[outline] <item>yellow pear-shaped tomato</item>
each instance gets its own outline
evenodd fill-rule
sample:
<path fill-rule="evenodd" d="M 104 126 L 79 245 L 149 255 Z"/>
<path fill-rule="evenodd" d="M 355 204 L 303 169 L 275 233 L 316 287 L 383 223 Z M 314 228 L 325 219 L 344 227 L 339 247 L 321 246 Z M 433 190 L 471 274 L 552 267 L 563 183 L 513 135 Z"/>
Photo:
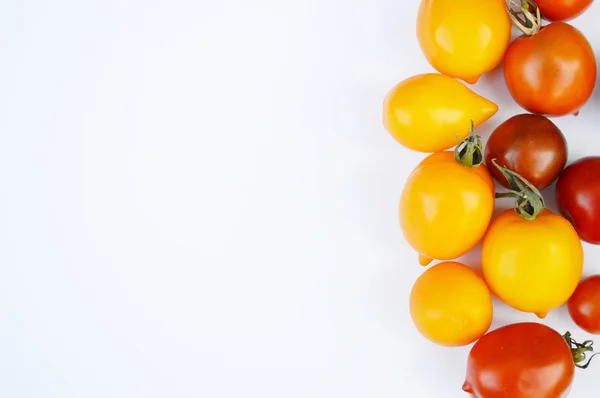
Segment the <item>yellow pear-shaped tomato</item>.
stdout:
<path fill-rule="evenodd" d="M 436 152 L 445 150 L 455 146 L 458 142 L 457 138 L 462 139 L 468 136 L 471 122 L 478 126 L 494 115 L 498 109 L 497 105 L 473 92 L 462 83 L 453 78 L 439 74 L 422 74 L 410 78 L 400 83 L 389 92 L 385 98 L 383 122 L 386 129 L 399 143 L 408 148 L 422 152 Z"/>
<path fill-rule="evenodd" d="M 582 274 L 583 262 L 583 252 L 582 245 L 577 233 L 569 222 L 561 216 L 553 213 L 545 209 L 532 220 L 527 220 L 518 215 L 512 208 L 500 214 L 493 222 L 483 240 L 482 263 L 484 276 L 492 292 L 508 305 L 518 310 L 537 314 L 542 319 L 548 312 L 566 303 L 577 287 Z"/>
<path fill-rule="evenodd" d="M 434 153 L 423 160 L 411 174 L 406 182 L 400 201 L 400 222 L 404 236 L 408 242 L 419 254 L 420 263 L 427 266 L 432 259 L 445 260 L 452 260 L 465 254 L 473 248 L 483 237 L 491 219 L 494 207 L 494 184 L 489 170 L 482 164 L 477 167 L 467 167 L 455 159 L 455 155 L 450 151 Z"/>
<path fill-rule="evenodd" d="M 422 335 L 435 343 L 446 346 L 462 346 L 472 343 L 484 335 L 491 325 L 493 313 L 491 292 L 483 279 L 474 271 L 465 265 L 455 262 L 443 262 L 430 268 L 419 277 L 413 287 L 410 294 L 410 314 L 415 325 Z"/>
<path fill-rule="evenodd" d="M 500 63 L 509 44 L 511 36 L 511 22 L 508 15 L 505 0 L 422 0 L 419 11 L 417 25 L 417 33 L 419 42 L 423 52 L 432 66 L 443 74 L 461 79 L 471 84 L 476 82 L 481 75 L 492 70 Z"/>

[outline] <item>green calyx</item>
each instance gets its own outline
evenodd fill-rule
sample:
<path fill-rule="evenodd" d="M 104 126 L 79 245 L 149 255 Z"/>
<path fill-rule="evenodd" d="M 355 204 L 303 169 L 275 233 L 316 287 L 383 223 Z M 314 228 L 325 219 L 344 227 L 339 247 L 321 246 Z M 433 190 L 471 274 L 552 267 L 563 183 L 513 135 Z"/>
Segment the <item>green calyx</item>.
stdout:
<path fill-rule="evenodd" d="M 472 120 L 469 136 L 458 144 L 454 151 L 454 158 L 463 166 L 469 168 L 475 168 L 480 166 L 483 162 L 483 147 L 481 137 L 474 133 L 474 124 Z"/>
<path fill-rule="evenodd" d="M 514 198 L 516 202 L 515 206 L 515 210 L 517 214 L 528 221 L 535 220 L 538 215 L 544 210 L 545 206 L 544 200 L 538 189 L 521 176 L 505 167 L 498 165 L 496 159 L 492 159 L 493 165 L 498 168 L 507 181 L 511 189 L 507 192 L 503 193 L 497 193 L 495 198 Z"/>
<path fill-rule="evenodd" d="M 570 349 L 574 360 L 575 366 L 581 369 L 586 369 L 590 364 L 593 358 L 600 353 L 595 353 L 589 358 L 585 364 L 581 364 L 586 361 L 587 353 L 590 353 L 594 351 L 593 346 L 593 341 L 588 340 L 581 344 L 575 341 L 571 336 L 570 332 L 567 332 L 563 337 Z"/>

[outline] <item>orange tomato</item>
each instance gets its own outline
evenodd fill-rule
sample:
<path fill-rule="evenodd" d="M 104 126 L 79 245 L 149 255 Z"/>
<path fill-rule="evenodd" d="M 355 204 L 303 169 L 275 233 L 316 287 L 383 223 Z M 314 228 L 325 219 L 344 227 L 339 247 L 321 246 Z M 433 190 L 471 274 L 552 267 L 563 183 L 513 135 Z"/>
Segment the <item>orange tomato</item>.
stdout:
<path fill-rule="evenodd" d="M 462 140 L 469 135 L 469 127 L 472 121 L 476 127 L 483 123 L 494 115 L 499 108 L 496 104 L 476 94 L 462 83 L 453 78 L 439 74 L 433 73 L 414 76 L 401 82 L 392 89 L 387 95 L 384 102 L 383 123 L 385 128 L 396 141 L 410 149 L 423 152 L 436 152 L 449 149 L 457 144 L 457 137 Z"/>
<path fill-rule="evenodd" d="M 507 88 L 517 103 L 529 112 L 551 116 L 561 116 L 569 114 L 578 114 L 580 109 L 592 97 L 597 77 L 596 60 L 592 46 L 581 32 L 569 24 L 562 22 L 553 22 L 543 27 L 539 9 L 535 9 L 534 2 L 526 0 L 522 5 L 514 1 L 508 11 L 512 21 L 524 34 L 513 41 L 506 52 L 504 59 L 504 72 Z M 562 8 L 560 4 L 555 4 L 557 8 Z"/>
<path fill-rule="evenodd" d="M 591 45 L 580 31 L 565 22 L 555 22 L 545 26 L 532 35 L 522 35 L 511 44 L 504 59 L 504 74 L 508 90 L 516 102 L 529 112 L 553 116 L 561 116 L 569 114 L 577 114 L 591 97 L 597 80 L 596 59 Z"/>
<path fill-rule="evenodd" d="M 474 271 L 461 263 L 453 262 L 444 262 L 431 267 L 420 276 L 413 287 L 410 296 L 410 311 L 412 319 L 420 333 L 428 339 L 438 344 L 446 346 L 460 346 L 469 344 L 475 341 L 485 334 L 491 324 L 493 312 L 491 294 L 483 279 Z"/>
<path fill-rule="evenodd" d="M 575 366 L 584 367 L 582 363 L 586 358 L 586 353 L 594 349 L 588 350 L 571 338 L 569 332 L 562 336 L 556 331 L 540 323 L 518 323 L 496 329 L 479 339 L 471 349 L 467 363 L 467 377 L 462 389 L 475 398 L 566 398 L 571 388 L 575 372 Z"/>
<path fill-rule="evenodd" d="M 493 293 L 510 306 L 518 310 L 537 314 L 542 319 L 548 312 L 566 303 L 577 287 L 582 274 L 583 264 L 583 251 L 581 242 L 575 230 L 566 219 L 545 209 L 532 220 L 527 220 L 518 215 L 513 209 L 508 209 L 499 215 L 490 226 L 483 240 L 482 261 L 484 277 Z"/>
<path fill-rule="evenodd" d="M 507 13 L 505 0 L 423 0 L 420 6 L 417 24 L 417 33 L 419 42 L 424 54 L 432 66 L 443 74 L 461 79 L 471 84 L 476 82 L 481 75 L 492 70 L 500 63 L 509 44 L 511 33 L 511 23 Z"/>
<path fill-rule="evenodd" d="M 465 254 L 473 248 L 483 237 L 491 219 L 494 207 L 494 184 L 489 170 L 483 165 L 473 168 L 464 166 L 455 160 L 453 152 L 436 152 L 423 160 L 410 175 L 403 190 L 400 202 L 400 222 L 403 233 L 407 241 L 420 255 L 421 265 L 428 265 L 433 259 L 444 260 L 452 260 Z"/>

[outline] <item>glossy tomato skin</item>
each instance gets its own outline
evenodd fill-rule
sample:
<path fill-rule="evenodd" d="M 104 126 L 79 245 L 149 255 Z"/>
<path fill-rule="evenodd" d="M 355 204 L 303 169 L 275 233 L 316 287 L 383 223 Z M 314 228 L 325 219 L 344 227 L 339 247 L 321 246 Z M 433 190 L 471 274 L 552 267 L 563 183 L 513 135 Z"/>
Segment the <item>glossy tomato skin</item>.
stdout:
<path fill-rule="evenodd" d="M 600 335 L 600 275 L 594 275 L 583 280 L 579 285 L 575 292 L 569 300 L 568 305 L 569 312 L 574 322 L 580 327 L 588 333 Z"/>
<path fill-rule="evenodd" d="M 596 82 L 596 60 L 591 45 L 579 30 L 564 22 L 554 22 L 542 28 L 538 33 L 531 36 L 522 35 L 509 46 L 504 61 L 504 75 L 509 92 L 518 104 L 529 112 L 551 116 L 561 116 L 569 114 L 577 114 L 582 106 L 590 99 Z"/>
<path fill-rule="evenodd" d="M 491 291 L 506 304 L 520 311 L 534 313 L 542 319 L 552 310 L 566 303 L 575 290 L 580 280 L 583 268 L 583 247 L 575 230 L 565 218 L 545 209 L 532 221 L 524 220 L 512 208 L 503 212 L 492 222 L 483 240 L 482 251 L 482 266 L 484 277 Z"/>
<path fill-rule="evenodd" d="M 568 151 L 565 137 L 555 124 L 544 116 L 532 114 L 521 114 L 510 118 L 499 126 L 491 135 L 486 146 L 485 156 L 487 165 L 494 178 L 506 187 L 510 188 L 508 183 L 498 168 L 493 165 L 492 160 L 495 159 L 498 164 L 518 173 L 540 190 L 547 187 L 556 180 L 566 164 Z"/>
<path fill-rule="evenodd" d="M 573 381 L 575 366 L 570 348 L 560 334 L 547 326 L 536 323 L 517 323 L 491 331 L 475 343 L 468 356 L 466 380 L 462 389 L 477 398 L 566 398 Z"/>
<path fill-rule="evenodd" d="M 536 0 L 536 3 L 540 11 L 544 18 L 550 21 L 568 21 L 580 15 L 589 8 L 593 1 L 594 0 Z"/>
<path fill-rule="evenodd" d="M 469 135 L 472 120 L 476 128 L 497 112 L 498 106 L 494 103 L 476 94 L 465 85 L 453 78 L 435 73 L 417 75 L 404 80 L 389 91 L 384 100 L 383 115 L 383 125 L 394 139 L 402 145 L 413 150 L 423 152 L 434 152 L 443 151 L 453 147 L 457 144 L 457 139 L 464 139 Z"/>
<path fill-rule="evenodd" d="M 475 83 L 481 75 L 492 70 L 501 62 L 511 37 L 511 23 L 507 13 L 505 0 L 422 0 L 419 10 L 417 24 L 417 35 L 422 51 L 432 66 L 443 74 L 463 80 L 471 84 Z"/>
<path fill-rule="evenodd" d="M 556 186 L 556 193 L 557 203 L 560 211 L 572 224 L 582 239 L 593 244 L 600 244 L 600 182 L 600 157 L 587 157 L 577 161 L 569 166 L 561 173 Z"/>
<path fill-rule="evenodd" d="M 473 343 L 487 332 L 491 324 L 493 312 L 491 293 L 485 282 L 475 271 L 463 264 L 455 262 L 442 262 L 428 269 L 417 279 L 410 293 L 410 312 L 412 320 L 421 334 L 431 341 L 444 346 L 461 346 Z"/>
<path fill-rule="evenodd" d="M 413 171 L 406 182 L 401 196 L 399 208 L 400 223 L 404 236 L 408 242 L 419 254 L 421 265 L 428 265 L 432 259 L 445 260 L 452 260 L 465 254 L 478 244 L 484 235 L 490 222 L 494 207 L 494 184 L 490 173 L 484 165 L 474 168 L 464 167 L 455 160 L 452 151 L 434 153 L 423 160 Z"/>

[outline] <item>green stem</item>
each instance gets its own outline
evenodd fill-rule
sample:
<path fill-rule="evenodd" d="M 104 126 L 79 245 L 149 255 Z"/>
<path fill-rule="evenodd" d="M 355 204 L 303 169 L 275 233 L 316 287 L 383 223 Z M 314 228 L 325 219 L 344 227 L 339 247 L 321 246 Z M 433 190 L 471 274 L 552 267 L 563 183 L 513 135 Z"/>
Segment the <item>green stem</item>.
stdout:
<path fill-rule="evenodd" d="M 514 191 L 512 191 L 508 192 L 496 193 L 495 196 L 496 199 L 509 198 L 515 198 L 515 193 L 512 192 Z"/>
<path fill-rule="evenodd" d="M 593 341 L 589 340 L 583 343 L 579 343 L 572 338 L 570 332 L 567 332 L 563 337 L 568 345 L 572 353 L 575 366 L 582 369 L 586 369 L 590 364 L 592 360 L 596 355 L 600 354 L 600 352 L 593 354 L 587 361 L 583 366 L 581 363 L 586 361 L 587 353 L 590 353 L 594 351 L 593 346 Z"/>
<path fill-rule="evenodd" d="M 471 119 L 471 127 L 469 136 L 457 145 L 454 151 L 455 160 L 465 167 L 470 168 L 475 168 L 480 166 L 483 162 L 483 145 L 480 137 L 474 133 L 474 123 Z"/>
<path fill-rule="evenodd" d="M 496 159 L 492 159 L 493 165 L 498 168 L 507 181 L 511 189 L 510 191 L 496 194 L 496 198 L 515 198 L 515 210 L 518 215 L 529 221 L 534 220 L 544 210 L 545 206 L 543 198 L 538 189 L 517 173 L 499 165 L 496 161 Z"/>

